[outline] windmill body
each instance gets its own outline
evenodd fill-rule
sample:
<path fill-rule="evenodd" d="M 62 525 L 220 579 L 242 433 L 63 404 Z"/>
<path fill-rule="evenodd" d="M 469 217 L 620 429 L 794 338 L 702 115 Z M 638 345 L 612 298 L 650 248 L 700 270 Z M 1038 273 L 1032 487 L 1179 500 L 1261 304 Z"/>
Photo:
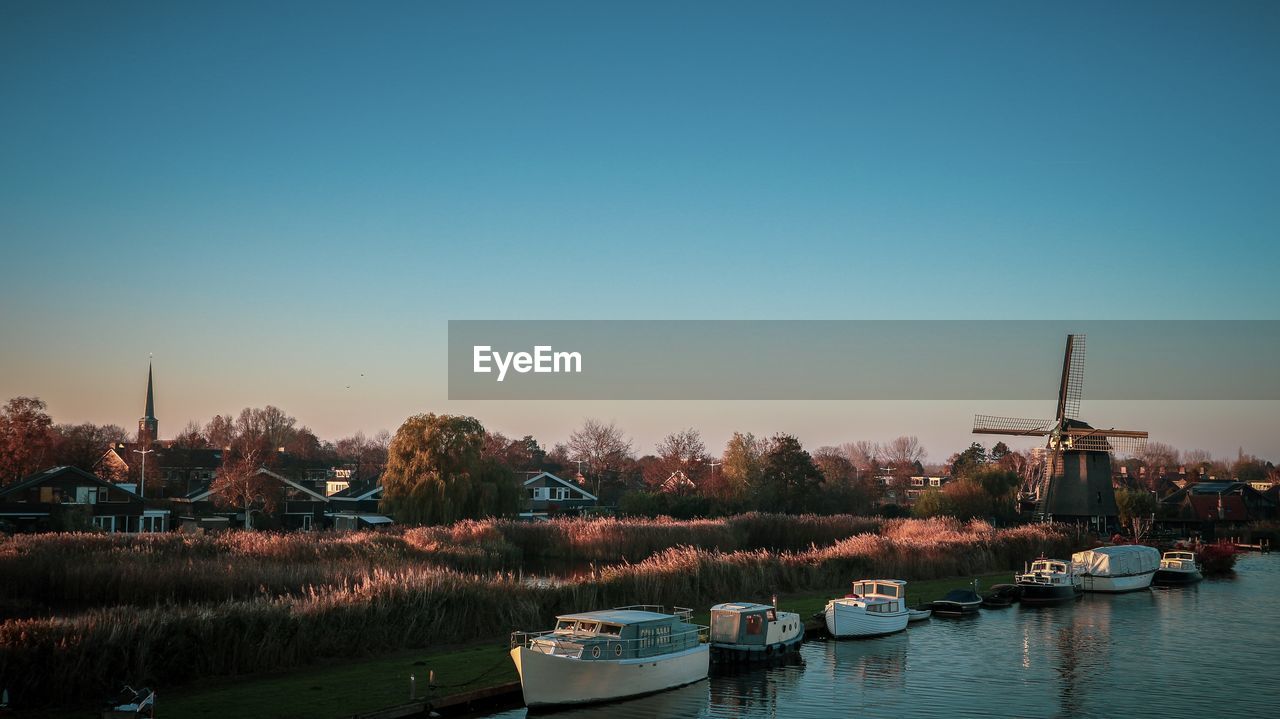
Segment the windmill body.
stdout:
<path fill-rule="evenodd" d="M 1145 431 L 1096 428 L 1078 418 L 1083 385 L 1085 335 L 1068 335 L 1054 420 L 1023 419 L 980 415 L 975 418 L 974 433 L 1047 437 L 1044 460 L 1035 470 L 1027 493 L 1034 502 L 1036 515 L 1039 519 L 1088 524 L 1103 532 L 1115 523 L 1118 513 L 1112 482 L 1111 455 L 1117 452 L 1134 453 L 1140 449 L 1149 434 Z"/>

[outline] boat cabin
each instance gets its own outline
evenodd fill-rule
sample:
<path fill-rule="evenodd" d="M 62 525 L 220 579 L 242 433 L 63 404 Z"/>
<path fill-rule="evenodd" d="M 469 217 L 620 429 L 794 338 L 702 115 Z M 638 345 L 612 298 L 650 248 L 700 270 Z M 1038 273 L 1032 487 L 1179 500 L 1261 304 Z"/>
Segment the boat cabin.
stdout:
<path fill-rule="evenodd" d="M 553 631 L 533 635 L 513 634 L 513 645 L 524 643 L 529 649 L 546 654 L 588 660 L 613 660 L 651 657 L 669 654 L 696 647 L 700 644 L 702 628 L 691 623 L 692 610 L 677 607 L 674 614 L 667 614 L 659 607 L 629 607 L 559 616 Z"/>
<path fill-rule="evenodd" d="M 1070 568 L 1067 562 L 1062 560 L 1044 559 L 1039 559 L 1032 562 L 1029 571 L 1016 577 L 1019 583 L 1049 584 L 1065 584 L 1070 582 Z"/>
<path fill-rule="evenodd" d="M 905 583 L 901 580 L 860 580 L 852 583 L 851 592 L 845 598 L 859 600 L 865 603 L 868 611 L 898 612 L 903 608 L 905 589 Z"/>
<path fill-rule="evenodd" d="M 713 606 L 711 612 L 711 642 L 718 644 L 735 645 L 764 646 L 768 637 L 770 624 L 777 621 L 778 615 L 776 608 L 770 605 L 751 603 L 725 603 Z"/>
<path fill-rule="evenodd" d="M 1165 552 L 1160 563 L 1160 568 L 1165 569 L 1189 571 L 1196 570 L 1196 556 L 1194 552 L 1188 551 L 1170 551 Z"/>

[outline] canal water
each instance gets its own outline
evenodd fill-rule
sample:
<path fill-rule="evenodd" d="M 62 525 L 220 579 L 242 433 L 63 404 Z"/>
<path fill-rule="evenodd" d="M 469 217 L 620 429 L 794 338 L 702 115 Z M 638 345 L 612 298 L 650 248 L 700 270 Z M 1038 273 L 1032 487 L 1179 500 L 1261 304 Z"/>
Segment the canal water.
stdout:
<path fill-rule="evenodd" d="M 1246 717 L 1258 719 L 1280 715 L 1280 555 L 1242 556 L 1234 577 L 1208 580 L 1190 588 L 1158 589 L 1114 596 L 1091 594 L 1069 606 L 983 610 L 979 616 L 965 619 L 931 619 L 894 636 L 865 640 L 810 639 L 802 647 L 803 664 L 719 675 L 687 687 L 629 701 L 555 712 L 556 719 L 645 719 L 654 717 L 827 719 L 833 717 L 1213 717 Z M 526 716 L 525 708 L 492 715 L 506 719 Z"/>

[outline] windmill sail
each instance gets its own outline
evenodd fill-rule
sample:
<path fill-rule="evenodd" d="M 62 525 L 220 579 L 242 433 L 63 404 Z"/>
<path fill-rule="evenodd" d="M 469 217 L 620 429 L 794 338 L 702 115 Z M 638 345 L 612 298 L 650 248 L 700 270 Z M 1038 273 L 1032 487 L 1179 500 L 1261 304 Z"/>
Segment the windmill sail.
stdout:
<path fill-rule="evenodd" d="M 1083 387 L 1085 352 L 1085 334 L 1068 335 L 1065 349 L 1056 418 L 1060 420 L 1078 418 Z"/>

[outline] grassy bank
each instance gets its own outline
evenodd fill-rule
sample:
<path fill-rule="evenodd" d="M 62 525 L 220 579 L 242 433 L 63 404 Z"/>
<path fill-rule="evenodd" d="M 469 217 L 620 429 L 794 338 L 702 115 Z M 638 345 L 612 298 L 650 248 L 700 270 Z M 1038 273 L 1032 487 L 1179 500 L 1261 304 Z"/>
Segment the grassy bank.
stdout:
<path fill-rule="evenodd" d="M 729 551 L 686 546 L 665 549 L 639 562 L 609 565 L 583 580 L 534 584 L 508 574 L 476 574 L 412 562 L 366 568 L 340 582 L 287 595 L 146 607 L 108 606 L 68 615 L 9 620 L 0 625 L 0 670 L 16 704 L 30 706 L 47 702 L 97 700 L 125 683 L 172 687 L 213 677 L 257 674 L 316 663 L 325 658 L 367 657 L 409 649 L 461 643 L 544 625 L 556 614 L 590 608 L 646 603 L 703 607 L 726 599 L 844 588 L 852 578 L 874 576 L 919 580 L 972 575 L 1011 568 L 1044 551 L 1061 556 L 1078 547 L 1082 539 L 1061 529 L 1036 526 L 1002 529 L 945 520 L 895 520 L 883 523 L 878 534 L 864 533 L 800 551 L 745 550 Z"/>

